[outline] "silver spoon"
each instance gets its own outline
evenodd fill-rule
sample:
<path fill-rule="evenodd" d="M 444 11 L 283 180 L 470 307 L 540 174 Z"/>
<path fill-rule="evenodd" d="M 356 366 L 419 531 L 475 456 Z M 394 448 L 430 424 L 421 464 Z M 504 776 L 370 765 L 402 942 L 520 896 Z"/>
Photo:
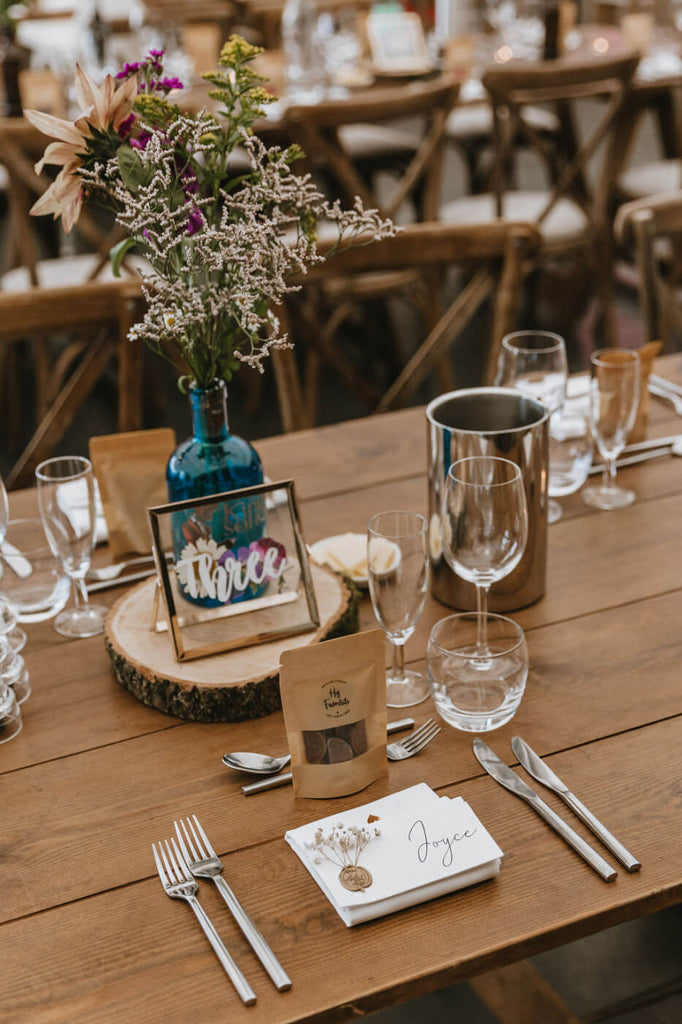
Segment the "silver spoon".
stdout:
<path fill-rule="evenodd" d="M 253 774 L 268 775 L 275 774 L 290 761 L 290 754 L 279 757 L 274 757 L 266 754 L 250 752 L 231 752 L 223 755 L 222 760 L 225 765 L 235 770 L 248 772 Z M 390 734 L 414 727 L 414 721 L 411 717 L 387 723 L 387 733 Z"/>
<path fill-rule="evenodd" d="M 678 438 L 672 445 L 652 451 L 643 452 L 632 456 L 617 460 L 615 464 L 617 468 L 625 467 L 668 455 L 682 456 L 682 438 Z M 604 467 L 601 465 L 593 465 L 589 471 L 589 475 L 595 475 L 603 472 Z"/>
<path fill-rule="evenodd" d="M 265 754 L 250 752 L 232 752 L 223 755 L 222 761 L 227 766 L 235 770 L 253 774 L 268 775 L 275 774 L 288 764 L 291 758 L 291 754 L 275 757 Z"/>

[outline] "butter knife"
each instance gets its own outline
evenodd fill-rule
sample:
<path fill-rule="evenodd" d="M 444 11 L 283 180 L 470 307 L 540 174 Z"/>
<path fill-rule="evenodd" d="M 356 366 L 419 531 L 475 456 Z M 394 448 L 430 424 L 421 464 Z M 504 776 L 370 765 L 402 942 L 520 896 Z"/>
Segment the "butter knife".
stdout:
<path fill-rule="evenodd" d="M 642 865 L 589 810 L 569 789 L 562 781 L 542 760 L 521 737 L 513 737 L 511 743 L 512 748 L 520 763 L 532 777 L 556 793 L 563 800 L 625 867 L 630 872 L 637 872 Z"/>
<path fill-rule="evenodd" d="M 87 583 L 86 587 L 88 594 L 97 592 L 140 581 L 156 575 L 156 568 L 152 566 L 150 568 L 139 572 L 119 576 L 109 580 L 103 580 Z"/>
<path fill-rule="evenodd" d="M 496 781 L 511 792 L 525 801 L 607 882 L 613 881 L 617 875 L 616 871 L 545 803 L 538 797 L 536 793 L 479 738 L 474 738 L 473 743 L 473 751 L 476 758 L 487 773 Z"/>
<path fill-rule="evenodd" d="M 292 773 L 289 772 L 270 777 L 263 780 L 245 785 L 241 786 L 243 794 L 248 796 L 292 783 Z M 406 718 L 387 723 L 387 733 L 390 734 L 410 728 L 414 727 L 414 720 L 411 718 Z"/>

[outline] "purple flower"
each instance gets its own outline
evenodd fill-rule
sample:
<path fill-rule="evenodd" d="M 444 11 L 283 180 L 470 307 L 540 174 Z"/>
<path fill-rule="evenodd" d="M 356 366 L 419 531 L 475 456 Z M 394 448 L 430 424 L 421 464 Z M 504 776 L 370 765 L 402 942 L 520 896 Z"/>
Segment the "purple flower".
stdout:
<path fill-rule="evenodd" d="M 184 89 L 184 84 L 176 77 L 167 77 L 167 76 L 158 80 L 157 87 L 168 92 L 175 89 Z"/>
<path fill-rule="evenodd" d="M 126 62 L 122 70 L 116 74 L 116 79 L 122 79 L 127 78 L 139 71 L 144 66 L 142 62 L 136 62 L 132 63 Z"/>
<path fill-rule="evenodd" d="M 151 138 L 151 133 L 144 131 L 143 130 L 137 138 L 130 138 L 129 143 L 131 148 L 143 151 L 146 149 L 148 143 Z"/>
<path fill-rule="evenodd" d="M 135 115 L 131 113 L 128 118 L 121 122 L 118 129 L 118 134 L 121 139 L 126 139 L 129 134 L 136 119 Z"/>
<path fill-rule="evenodd" d="M 222 554 L 217 563 L 224 566 L 228 561 L 234 561 L 236 557 L 234 552 L 232 550 L 228 550 Z"/>
<path fill-rule="evenodd" d="M 201 231 L 203 224 L 203 219 L 199 210 L 196 210 L 191 213 L 186 225 L 186 233 L 191 236 Z"/>

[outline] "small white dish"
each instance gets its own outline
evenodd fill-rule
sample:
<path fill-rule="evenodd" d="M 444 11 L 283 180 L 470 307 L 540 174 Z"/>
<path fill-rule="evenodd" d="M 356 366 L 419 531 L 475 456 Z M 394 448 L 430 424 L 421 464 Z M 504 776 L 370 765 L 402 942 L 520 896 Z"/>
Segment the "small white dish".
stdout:
<path fill-rule="evenodd" d="M 349 577 L 353 582 L 362 587 L 367 587 L 368 583 L 367 572 L 367 540 L 365 535 L 349 532 L 322 539 L 309 546 L 309 552 L 311 557 L 316 563 L 330 568 Z"/>

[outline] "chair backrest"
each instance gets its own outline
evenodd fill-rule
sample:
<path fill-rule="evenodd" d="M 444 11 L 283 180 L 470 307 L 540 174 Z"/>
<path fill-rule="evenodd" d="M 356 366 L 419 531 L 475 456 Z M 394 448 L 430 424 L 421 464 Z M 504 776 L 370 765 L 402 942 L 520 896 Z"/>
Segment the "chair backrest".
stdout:
<path fill-rule="evenodd" d="M 647 341 L 668 341 L 673 325 L 682 330 L 682 315 L 679 309 L 679 288 L 682 283 L 682 190 L 630 202 L 619 208 L 614 225 L 614 232 L 617 242 L 626 246 L 634 244 L 641 307 Z M 664 254 L 666 269 L 665 277 L 660 272 L 659 250 L 662 242 L 668 243 Z"/>
<path fill-rule="evenodd" d="M 139 283 L 127 279 L 114 282 L 93 282 L 83 285 L 51 289 L 33 288 L 18 292 L 0 292 L 0 350 L 15 341 L 45 339 L 58 334 L 61 342 L 68 333 L 71 340 L 61 351 L 51 368 L 54 379 L 52 398 L 48 409 L 8 477 L 7 484 L 10 488 L 30 485 L 36 464 L 49 456 L 75 417 L 80 407 L 114 356 L 118 355 L 119 430 L 138 429 L 141 425 L 141 344 L 128 341 L 128 330 L 142 315 L 142 301 Z"/>
<path fill-rule="evenodd" d="M 38 233 L 39 220 L 29 214 L 34 203 L 52 183 L 52 178 L 44 171 L 40 174 L 35 173 L 34 164 L 43 155 L 48 139 L 23 118 L 0 118 L 0 164 L 5 166 L 9 178 L 8 201 L 10 216 L 10 241 L 13 247 L 12 265 L 26 267 L 31 286 L 39 285 L 38 265 L 41 254 Z M 96 255 L 89 277 L 94 279 L 108 266 L 110 249 L 122 236 L 122 230 L 115 225 L 109 232 L 104 231 L 87 210 L 83 209 L 73 230 L 87 249 Z"/>
<path fill-rule="evenodd" d="M 541 236 L 537 229 L 529 224 L 498 221 L 475 226 L 428 223 L 410 225 L 394 237 L 366 245 L 358 244 L 332 255 L 324 262 L 311 267 L 305 276 L 294 282 L 304 288 L 322 285 L 328 281 L 343 281 L 352 297 L 354 279 L 361 279 L 368 274 L 417 273 L 428 287 L 417 289 L 413 296 L 424 314 L 427 325 L 426 338 L 384 394 L 378 394 L 373 412 L 381 412 L 404 404 L 435 366 L 445 357 L 450 346 L 471 320 L 486 299 L 493 296 L 494 321 L 490 341 L 484 340 L 486 382 L 492 383 L 502 337 L 513 327 L 523 289 L 524 266 L 540 250 Z M 292 350 L 283 349 L 272 353 L 284 430 L 293 430 L 312 425 L 311 411 L 307 406 Z M 468 270 L 463 284 L 445 310 L 433 286 L 445 272 L 455 266 Z"/>
<path fill-rule="evenodd" d="M 322 168 L 333 178 L 339 196 L 351 203 L 356 195 L 361 197 L 366 206 L 379 208 L 383 216 L 394 217 L 399 209 L 420 190 L 421 220 L 436 220 L 439 202 L 446 120 L 457 101 L 460 85 L 443 79 L 431 82 L 396 86 L 360 92 L 343 99 L 323 101 L 317 104 L 288 106 L 284 116 L 284 126 L 289 136 L 303 148 L 309 170 Z M 424 126 L 413 155 L 404 167 L 388 198 L 381 202 L 369 183 L 361 173 L 344 143 L 340 129 L 357 124 L 385 125 L 417 118 Z"/>
<path fill-rule="evenodd" d="M 494 135 L 496 158 L 495 181 L 498 215 L 502 213 L 502 197 L 507 188 L 506 173 L 511 163 L 511 147 L 521 136 L 549 170 L 551 188 L 538 221 L 543 221 L 561 198 L 568 197 L 578 201 L 591 218 L 601 223 L 605 221 L 610 189 L 615 172 L 620 123 L 632 78 L 639 60 L 637 55 L 629 54 L 618 58 L 589 60 L 581 63 L 561 59 L 530 64 L 512 64 L 488 70 L 483 74 L 483 83 L 490 97 L 494 116 Z M 524 105 L 551 104 L 557 108 L 562 124 L 562 132 L 565 148 L 558 161 L 552 148 L 522 115 Z M 574 120 L 573 108 L 575 103 L 588 99 L 602 100 L 601 108 L 592 125 L 579 140 Z M 605 149 L 596 185 L 589 200 L 584 175 L 587 165 L 601 146 Z"/>

